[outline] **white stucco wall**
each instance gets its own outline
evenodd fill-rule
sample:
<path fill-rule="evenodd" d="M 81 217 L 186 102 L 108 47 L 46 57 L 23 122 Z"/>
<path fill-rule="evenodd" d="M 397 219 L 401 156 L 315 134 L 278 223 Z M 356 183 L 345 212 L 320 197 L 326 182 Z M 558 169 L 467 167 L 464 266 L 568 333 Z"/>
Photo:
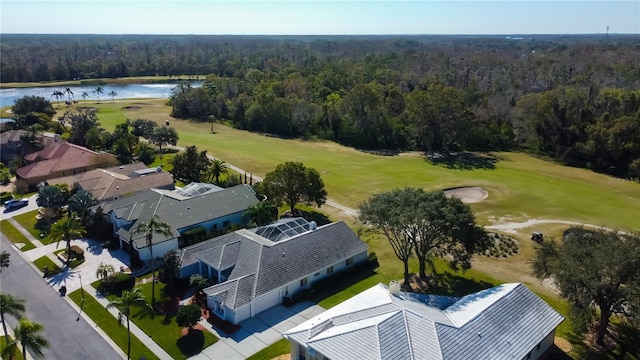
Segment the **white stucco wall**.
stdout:
<path fill-rule="evenodd" d="M 172 250 L 178 250 L 178 238 L 173 239 L 156 244 L 153 245 L 153 257 L 157 259 L 158 258 L 162 258 L 163 255 Z M 140 259 L 143 261 L 151 261 L 151 256 L 149 248 L 145 246 L 145 247 L 141 249 L 137 249 L 139 253 Z"/>
<path fill-rule="evenodd" d="M 543 354 L 554 344 L 555 332 L 555 330 L 548 334 L 545 338 L 540 344 L 540 346 L 538 350 L 537 346 L 532 349 L 531 354 L 532 354 L 530 358 L 532 360 L 540 359 Z"/>

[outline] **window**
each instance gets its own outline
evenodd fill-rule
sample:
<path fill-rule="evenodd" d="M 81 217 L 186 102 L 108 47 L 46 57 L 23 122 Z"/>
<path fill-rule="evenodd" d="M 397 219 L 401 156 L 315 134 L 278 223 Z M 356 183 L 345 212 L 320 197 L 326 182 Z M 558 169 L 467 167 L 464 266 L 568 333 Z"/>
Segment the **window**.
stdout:
<path fill-rule="evenodd" d="M 225 227 L 227 227 L 228 226 L 230 222 L 227 220 L 224 221 L 222 226 Z"/>
<path fill-rule="evenodd" d="M 333 266 L 331 266 L 327 268 L 327 274 L 329 274 L 333 273 L 334 269 L 333 270 Z"/>
<path fill-rule="evenodd" d="M 298 360 L 306 360 L 306 350 L 304 346 L 300 345 L 298 347 Z"/>
<path fill-rule="evenodd" d="M 318 276 L 321 274 L 318 272 L 314 274 L 314 276 Z"/>
<path fill-rule="evenodd" d="M 346 266 L 349 266 L 353 264 L 353 258 L 350 258 L 346 260 Z"/>
<path fill-rule="evenodd" d="M 300 286 L 302 287 L 306 285 L 308 281 L 307 278 L 304 278 L 300 280 Z"/>

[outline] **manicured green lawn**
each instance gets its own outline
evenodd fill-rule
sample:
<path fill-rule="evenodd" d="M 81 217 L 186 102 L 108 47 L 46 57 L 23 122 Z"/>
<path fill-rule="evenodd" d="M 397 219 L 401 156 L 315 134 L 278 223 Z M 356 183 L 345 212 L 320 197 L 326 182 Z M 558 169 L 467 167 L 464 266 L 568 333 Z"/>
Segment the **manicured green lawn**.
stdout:
<path fill-rule="evenodd" d="M 85 299 L 82 311 L 92 319 L 118 346 L 126 355 L 127 349 L 127 339 L 126 322 L 120 325 L 115 317 L 108 311 L 91 295 L 85 293 Z M 139 359 L 143 357 L 147 359 L 160 359 L 154 355 L 135 335 L 131 335 L 131 359 Z M 79 289 L 68 294 L 69 298 L 76 303 L 76 305 L 81 306 L 82 300 L 82 295 Z"/>
<path fill-rule="evenodd" d="M 14 216 L 14 219 L 26 230 L 34 237 L 39 240 L 44 240 L 40 238 L 41 231 L 35 228 L 37 222 L 36 215 L 38 215 L 38 209 L 22 214 Z"/>
<path fill-rule="evenodd" d="M 13 360 L 23 360 L 24 358 L 21 351 L 22 351 L 21 346 L 16 350 Z M 0 339 L 0 353 L 2 353 L 6 347 L 6 341 L 5 336 L 2 336 Z M 13 336 L 9 336 L 9 340 L 13 340 Z"/>
<path fill-rule="evenodd" d="M 249 360 L 270 360 L 280 355 L 286 354 L 290 353 L 290 342 L 283 338 L 275 343 L 267 347 L 251 356 L 246 359 Z"/>
<path fill-rule="evenodd" d="M 22 243 L 25 245 L 19 249 L 22 251 L 27 251 L 35 248 L 35 245 L 30 241 L 21 233 L 7 220 L 0 220 L 0 229 L 5 236 L 11 241 L 16 244 Z"/>
<path fill-rule="evenodd" d="M 445 164 L 434 164 L 418 152 L 392 156 L 376 155 L 325 141 L 307 141 L 276 138 L 234 129 L 218 123 L 214 124 L 215 134 L 209 132 L 211 124 L 172 119 L 168 115 L 170 111 L 164 100 L 143 102 L 133 100 L 127 103 L 101 104 L 99 116 L 101 124 L 111 132 L 116 124 L 130 118 L 142 117 L 163 123 L 164 119 L 171 119 L 171 126 L 178 130 L 180 146 L 194 145 L 212 155 L 260 176 L 274 169 L 277 164 L 287 161 L 299 161 L 320 171 L 330 198 L 341 204 L 355 208 L 371 194 L 405 186 L 423 187 L 427 189 L 441 189 L 459 186 L 481 186 L 489 192 L 489 198 L 479 203 L 471 205 L 481 223 L 489 224 L 491 219 L 503 217 L 516 221 L 530 218 L 563 219 L 629 230 L 639 229 L 637 215 L 640 211 L 640 184 L 577 168 L 568 167 L 523 153 L 490 153 L 491 158 L 473 163 L 461 162 L 449 167 Z M 138 106 L 132 110 L 123 107 Z"/>
<path fill-rule="evenodd" d="M 153 317 L 149 316 L 142 316 L 134 311 L 132 321 L 150 337 L 174 359 L 186 359 L 188 356 L 181 351 L 179 344 L 184 341 L 188 342 L 190 338 L 181 334 L 182 328 L 178 326 L 175 320 L 175 315 L 171 316 L 157 315 Z M 199 340 L 203 342 L 197 346 L 201 346 L 200 350 L 205 348 L 213 344 L 219 340 L 215 335 L 205 329 L 201 334 L 205 337 Z M 137 285 L 143 293 L 148 301 L 151 301 L 151 292 L 152 284 L 149 282 L 145 284 Z M 161 295 L 163 292 L 164 284 L 158 282 L 155 287 L 157 303 L 168 299 Z M 114 294 L 107 297 L 110 301 L 116 298 Z M 192 347 L 190 350 L 195 351 Z"/>
<path fill-rule="evenodd" d="M 44 256 L 37 259 L 33 262 L 40 271 L 43 272 L 44 267 L 47 265 L 49 273 L 48 271 L 49 276 L 54 275 L 61 272 L 62 271 L 60 267 L 53 261 L 47 256 Z"/>

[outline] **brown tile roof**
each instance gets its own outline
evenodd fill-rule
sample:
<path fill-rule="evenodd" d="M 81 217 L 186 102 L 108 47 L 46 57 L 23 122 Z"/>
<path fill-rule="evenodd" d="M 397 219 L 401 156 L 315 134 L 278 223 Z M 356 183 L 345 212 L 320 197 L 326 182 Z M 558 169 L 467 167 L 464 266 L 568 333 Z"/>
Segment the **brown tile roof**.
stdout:
<path fill-rule="evenodd" d="M 98 153 L 83 147 L 74 144 L 66 143 L 56 143 L 56 145 L 26 156 L 24 160 L 31 161 L 39 161 L 16 170 L 16 172 L 19 176 L 25 179 L 47 176 L 50 174 L 65 171 L 70 171 L 75 169 L 94 168 L 95 157 L 99 154 Z"/>
<path fill-rule="evenodd" d="M 110 199 L 152 188 L 156 188 L 173 189 L 173 178 L 169 173 L 165 172 L 153 173 L 138 177 L 132 177 L 128 176 L 135 171 L 147 168 L 143 163 L 139 163 L 131 164 L 103 169 L 97 169 L 75 175 L 63 177 L 48 181 L 49 185 L 62 184 L 66 184 L 71 188 L 77 183 L 81 189 L 91 192 L 94 197 L 99 200 Z"/>
<path fill-rule="evenodd" d="M 0 144 L 5 145 L 9 143 L 10 142 L 16 142 L 20 141 L 21 135 L 27 133 L 26 131 L 22 130 L 11 130 L 4 132 L 0 133 Z"/>

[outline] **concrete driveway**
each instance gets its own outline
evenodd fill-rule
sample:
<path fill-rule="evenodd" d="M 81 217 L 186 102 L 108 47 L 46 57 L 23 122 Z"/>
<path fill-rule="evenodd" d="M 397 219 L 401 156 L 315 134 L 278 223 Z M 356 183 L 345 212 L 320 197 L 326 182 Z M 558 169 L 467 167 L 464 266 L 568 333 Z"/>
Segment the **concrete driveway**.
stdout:
<path fill-rule="evenodd" d="M 53 276 L 47 278 L 47 282 L 56 289 L 63 285 L 67 286 L 67 291 L 70 292 L 80 288 L 81 282 L 83 286 L 87 286 L 98 279 L 96 274 L 97 270 L 101 263 L 113 265 L 115 272 L 119 272 L 122 267 L 128 267 L 129 256 L 124 250 L 110 250 L 102 248 L 102 243 L 94 240 L 86 239 L 71 240 L 71 246 L 76 245 L 85 250 L 85 262 L 76 268 L 69 269 Z M 41 257 L 51 253 L 57 249 L 64 249 L 67 243 L 61 242 L 57 248 L 55 243 L 40 247 L 24 252 L 24 256 L 31 262 Z"/>
<path fill-rule="evenodd" d="M 22 208 L 13 211 L 5 212 L 5 208 L 4 205 L 0 207 L 0 219 L 4 219 L 9 218 L 38 209 L 39 208 L 36 202 L 37 197 L 38 195 L 36 194 L 34 195 L 33 195 L 28 198 L 29 204 L 26 206 Z"/>
<path fill-rule="evenodd" d="M 218 336 L 221 340 L 189 359 L 201 360 L 244 359 L 280 340 L 283 333 L 325 311 L 322 307 L 307 301 L 297 304 L 290 308 L 278 305 L 267 310 L 250 319 L 245 320 L 240 323 L 241 329 L 230 335 L 217 332 L 206 320 L 200 323 Z"/>

